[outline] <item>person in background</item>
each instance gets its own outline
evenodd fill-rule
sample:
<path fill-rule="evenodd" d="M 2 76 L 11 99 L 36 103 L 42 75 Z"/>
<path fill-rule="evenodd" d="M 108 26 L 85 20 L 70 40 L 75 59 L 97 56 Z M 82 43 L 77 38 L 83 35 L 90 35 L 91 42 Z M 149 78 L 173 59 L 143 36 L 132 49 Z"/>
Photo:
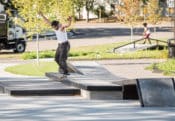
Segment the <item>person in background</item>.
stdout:
<path fill-rule="evenodd" d="M 149 43 L 150 45 L 151 43 L 150 37 L 149 37 L 151 33 L 150 32 L 150 31 L 147 26 L 147 23 L 143 23 L 144 29 L 144 30 L 143 34 L 144 40 L 143 44 L 145 44 L 147 40 Z"/>

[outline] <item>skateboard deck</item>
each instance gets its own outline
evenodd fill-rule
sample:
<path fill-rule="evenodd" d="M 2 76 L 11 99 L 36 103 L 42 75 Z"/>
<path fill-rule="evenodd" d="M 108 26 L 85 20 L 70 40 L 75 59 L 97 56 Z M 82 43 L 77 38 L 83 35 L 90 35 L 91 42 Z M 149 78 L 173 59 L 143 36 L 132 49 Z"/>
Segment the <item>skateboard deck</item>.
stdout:
<path fill-rule="evenodd" d="M 67 78 L 67 75 L 62 74 L 58 73 L 57 76 L 60 80 L 63 80 Z"/>

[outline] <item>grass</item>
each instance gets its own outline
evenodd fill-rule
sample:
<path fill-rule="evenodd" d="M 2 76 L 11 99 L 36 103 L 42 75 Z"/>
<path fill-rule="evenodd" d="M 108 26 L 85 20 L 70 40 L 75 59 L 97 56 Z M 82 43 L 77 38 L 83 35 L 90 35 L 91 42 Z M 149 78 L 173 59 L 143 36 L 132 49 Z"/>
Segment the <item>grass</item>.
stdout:
<path fill-rule="evenodd" d="M 118 42 L 120 43 L 115 43 L 102 45 L 88 46 L 79 47 L 75 48 L 71 48 L 69 55 L 70 58 L 71 56 L 71 59 L 95 59 L 97 58 L 99 54 L 105 54 L 110 52 L 110 56 L 112 52 L 112 50 L 113 48 L 121 45 L 127 43 L 125 42 Z M 44 51 L 40 52 L 40 58 L 53 58 L 55 54 L 55 51 Z M 35 59 L 36 57 L 36 52 L 27 52 L 22 55 L 23 60 L 24 59 Z"/>
<path fill-rule="evenodd" d="M 81 60 L 88 60 L 105 59 L 132 59 L 149 58 L 167 58 L 168 54 L 168 52 L 165 48 L 165 50 L 156 50 L 138 51 L 134 52 L 120 53 L 113 53 L 112 51 L 113 48 L 124 44 L 128 42 L 118 42 L 120 43 L 115 43 L 102 45 L 88 46 L 73 48 L 70 51 L 69 55 L 69 59 Z M 44 52 L 40 52 L 40 58 L 52 58 L 54 57 L 55 51 L 42 51 Z M 27 52 L 22 55 L 23 60 L 24 59 L 35 59 L 36 57 L 36 52 Z"/>
<path fill-rule="evenodd" d="M 40 62 L 40 63 L 38 66 L 37 63 L 31 63 L 19 65 L 8 67 L 4 70 L 11 73 L 16 74 L 31 76 L 45 76 L 43 75 L 47 72 L 57 72 L 58 68 L 57 64 L 54 62 Z"/>
<path fill-rule="evenodd" d="M 168 60 L 164 62 L 151 64 L 151 65 L 146 68 L 146 69 L 151 70 L 156 70 L 161 71 L 164 75 L 168 75 L 173 76 L 175 75 L 175 59 L 168 59 Z"/>
<path fill-rule="evenodd" d="M 114 53 L 112 52 L 114 47 L 115 47 L 128 43 L 128 41 L 124 41 L 126 42 L 120 42 L 109 44 L 99 45 L 89 46 L 85 46 L 81 47 L 71 48 L 69 55 L 69 59 L 81 60 L 87 60 L 104 59 L 132 59 L 149 58 L 167 58 L 168 54 L 168 52 L 167 50 L 157 51 L 142 51 L 123 53 L 124 54 L 118 53 Z M 22 54 L 6 53 L 0 53 L 0 59 L 35 59 L 36 57 L 36 52 L 34 51 L 32 52 L 26 52 Z M 41 51 L 39 54 L 40 58 L 53 58 L 55 54 L 55 51 Z"/>
<path fill-rule="evenodd" d="M 31 63 L 19 65 L 8 67 L 5 69 L 6 71 L 11 73 L 24 75 L 33 76 L 44 76 L 45 72 L 56 72 L 58 67 L 56 63 L 54 62 L 40 62 L 40 65 L 38 65 L 35 63 Z M 154 50 L 156 51 L 148 51 L 142 52 L 140 51 L 128 54 L 129 55 L 124 54 L 123 56 L 121 53 L 120 57 L 124 57 L 124 55 L 128 58 L 132 58 L 132 60 L 135 56 L 135 58 L 139 58 L 144 57 L 144 58 L 148 57 L 149 58 L 151 56 L 158 56 L 155 58 L 163 58 L 164 55 L 166 55 L 167 51 L 163 50 L 163 51 Z M 104 55 L 103 56 L 103 57 L 107 56 L 108 60 L 109 59 L 109 55 Z M 110 57 L 113 58 L 113 57 L 114 56 Z M 80 57 L 79 58 L 80 60 Z"/>
<path fill-rule="evenodd" d="M 69 59 L 78 60 L 92 60 L 111 59 L 134 59 L 151 58 L 158 59 L 167 58 L 168 56 L 168 50 L 164 49 L 165 50 L 151 50 L 139 51 L 124 53 L 113 53 L 112 50 L 113 48 L 121 45 L 127 42 L 121 42 L 119 43 L 107 44 L 103 45 L 89 46 L 84 47 L 72 48 L 69 55 Z M 12 73 L 17 74 L 32 76 L 44 76 L 45 72 L 56 72 L 58 67 L 56 63 L 52 62 L 41 62 L 39 66 L 37 64 L 33 63 L 26 64 L 9 67 L 5 69 L 7 71 Z M 54 56 L 55 51 L 42 51 L 44 52 L 40 52 L 40 58 L 53 58 Z M 27 52 L 22 55 L 23 59 L 32 59 L 36 58 L 36 52 Z"/>

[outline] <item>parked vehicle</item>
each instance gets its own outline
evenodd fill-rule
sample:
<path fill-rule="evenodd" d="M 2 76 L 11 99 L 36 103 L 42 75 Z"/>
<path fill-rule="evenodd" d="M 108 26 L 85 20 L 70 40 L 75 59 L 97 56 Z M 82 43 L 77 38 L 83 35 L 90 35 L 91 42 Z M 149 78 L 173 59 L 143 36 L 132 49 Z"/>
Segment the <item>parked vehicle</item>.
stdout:
<path fill-rule="evenodd" d="M 11 23 L 9 18 L 8 18 L 7 14 L 1 13 L 0 14 L 0 50 L 4 49 L 9 50 L 13 49 L 12 50 L 17 53 L 21 53 L 25 51 L 26 47 L 26 44 L 25 33 L 23 29 L 21 27 Z"/>

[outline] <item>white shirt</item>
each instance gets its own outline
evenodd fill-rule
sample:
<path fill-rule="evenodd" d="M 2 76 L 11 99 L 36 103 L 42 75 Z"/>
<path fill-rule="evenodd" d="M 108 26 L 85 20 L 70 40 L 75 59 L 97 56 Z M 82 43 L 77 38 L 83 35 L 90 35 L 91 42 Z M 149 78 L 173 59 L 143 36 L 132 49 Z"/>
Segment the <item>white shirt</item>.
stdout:
<path fill-rule="evenodd" d="M 68 41 L 67 32 L 65 30 L 64 32 L 59 30 L 54 30 L 58 41 L 58 43 L 63 43 Z"/>

